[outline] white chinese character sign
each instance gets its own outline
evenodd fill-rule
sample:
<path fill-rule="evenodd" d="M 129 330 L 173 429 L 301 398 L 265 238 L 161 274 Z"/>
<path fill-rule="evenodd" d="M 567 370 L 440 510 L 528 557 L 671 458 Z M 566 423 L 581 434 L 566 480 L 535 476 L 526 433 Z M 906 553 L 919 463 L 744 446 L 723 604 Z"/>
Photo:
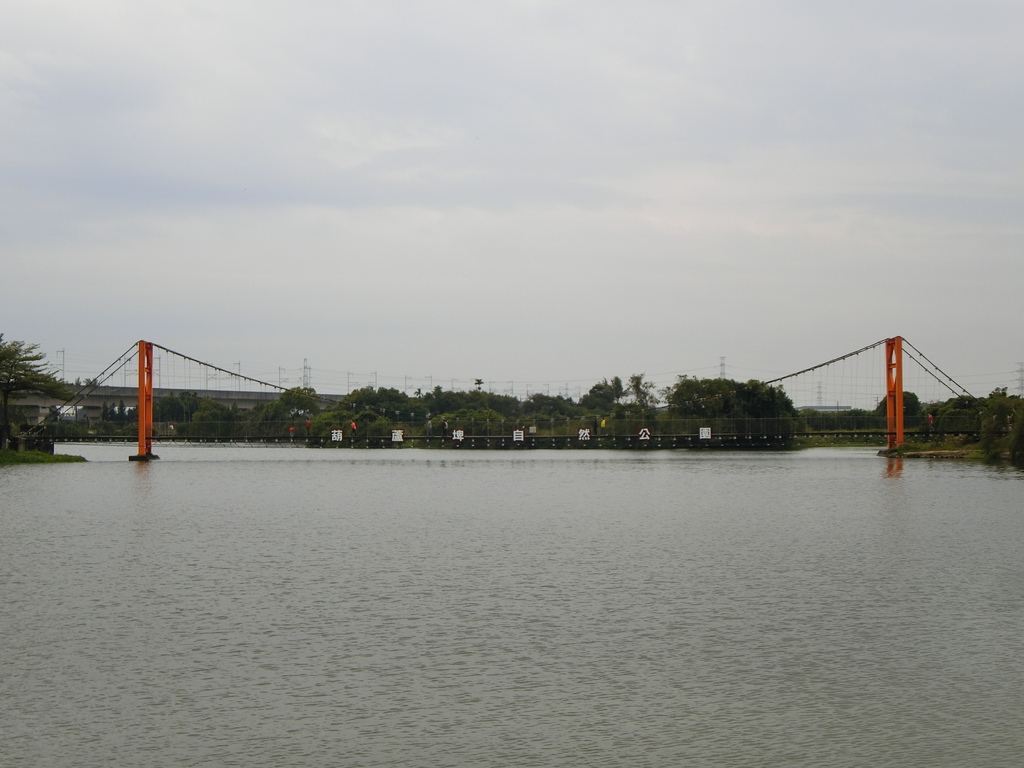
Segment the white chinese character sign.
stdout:
<path fill-rule="evenodd" d="M 400 429 L 392 429 L 391 434 L 391 441 L 395 443 L 402 442 L 404 441 L 404 430 Z"/>
<path fill-rule="evenodd" d="M 644 427 L 639 430 L 638 437 L 639 440 L 651 440 L 651 429 L 647 427 Z"/>
<path fill-rule="evenodd" d="M 589 441 L 591 437 L 591 430 L 588 428 L 579 428 L 578 433 L 578 439 L 581 441 Z"/>
<path fill-rule="evenodd" d="M 513 431 L 513 442 L 523 442 L 525 437 L 525 433 L 523 429 L 518 429 Z"/>
<path fill-rule="evenodd" d="M 709 427 L 701 427 L 699 430 L 699 439 L 704 440 L 710 440 L 712 436 L 712 429 Z"/>
<path fill-rule="evenodd" d="M 453 429 L 451 433 L 451 438 L 453 441 L 460 442 L 465 439 L 465 433 L 464 429 Z"/>
<path fill-rule="evenodd" d="M 331 441 L 336 442 L 343 441 L 343 431 L 340 429 L 331 430 Z"/>

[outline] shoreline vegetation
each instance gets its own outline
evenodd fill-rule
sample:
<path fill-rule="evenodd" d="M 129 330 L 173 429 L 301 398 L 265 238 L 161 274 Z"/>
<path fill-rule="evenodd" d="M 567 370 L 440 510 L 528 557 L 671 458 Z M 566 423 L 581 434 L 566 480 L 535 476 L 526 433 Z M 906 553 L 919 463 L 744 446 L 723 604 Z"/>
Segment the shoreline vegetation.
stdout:
<path fill-rule="evenodd" d="M 941 443 L 926 444 L 907 442 L 896 448 L 890 449 L 882 447 L 876 455 L 883 458 L 981 461 L 993 464 L 1014 464 L 1011 451 L 986 452 L 980 443 L 967 443 L 961 440 L 952 440 Z M 67 454 L 53 454 L 37 450 L 0 449 L 0 466 L 36 464 L 56 464 L 88 462 L 84 456 Z M 794 440 L 787 448 L 775 448 L 767 450 L 812 450 L 816 448 L 856 447 L 861 448 L 872 447 L 871 443 L 839 438 L 831 439 L 826 435 L 816 438 Z M 418 447 L 410 445 L 413 450 L 434 450 L 429 446 Z M 738 449 L 710 448 L 715 452 Z M 695 450 L 689 448 L 670 450 Z"/>
<path fill-rule="evenodd" d="M 973 450 L 967 448 L 951 450 L 919 450 L 905 449 L 901 447 L 879 451 L 879 456 L 890 458 L 909 458 L 946 459 L 967 459 L 982 460 L 986 458 L 983 452 L 977 448 Z M 1008 460 L 1010 455 L 1006 454 L 997 458 Z"/>
<path fill-rule="evenodd" d="M 51 454 L 36 450 L 17 451 L 12 449 L 0 449 L 0 466 L 13 465 L 37 464 L 75 463 L 88 461 L 83 457 L 75 455 L 57 454 Z"/>
<path fill-rule="evenodd" d="M 881 448 L 876 455 L 887 458 L 912 459 L 967 460 L 982 461 L 989 463 L 1010 463 L 1012 458 L 1009 451 L 1000 452 L 997 456 L 987 455 L 978 443 L 958 445 L 948 444 L 941 446 L 907 443 L 902 446 L 892 449 Z M 0 466 L 35 464 L 57 464 L 87 462 L 86 458 L 78 455 L 62 454 L 51 454 L 37 450 L 18 451 L 13 449 L 0 449 Z M 872 446 L 863 442 L 816 440 L 800 441 L 783 450 L 804 450 L 818 448 L 854 447 L 863 448 Z M 431 450 L 431 448 L 418 448 L 418 450 Z M 712 449 L 716 452 L 727 449 Z"/>

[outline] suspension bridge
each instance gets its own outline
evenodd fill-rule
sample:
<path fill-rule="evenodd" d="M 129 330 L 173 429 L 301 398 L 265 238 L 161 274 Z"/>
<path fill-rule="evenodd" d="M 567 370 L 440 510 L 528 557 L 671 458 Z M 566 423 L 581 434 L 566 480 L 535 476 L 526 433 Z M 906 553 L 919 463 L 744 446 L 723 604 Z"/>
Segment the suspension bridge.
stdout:
<path fill-rule="evenodd" d="M 973 402 L 973 396 L 901 336 L 884 339 L 835 358 L 760 384 L 784 393 L 792 406 L 775 413 L 736 416 L 715 407 L 715 401 L 737 393 L 720 392 L 684 403 L 682 416 L 671 408 L 644 412 L 624 408 L 605 415 L 480 417 L 434 416 L 380 407 L 373 413 L 343 395 L 323 395 L 255 379 L 143 340 L 134 344 L 69 400 L 50 411 L 30 433 L 49 442 L 137 442 L 137 452 L 129 457 L 133 462 L 157 459 L 153 444 L 183 442 L 283 443 L 323 447 L 401 447 L 407 445 L 458 448 L 779 448 L 791 446 L 796 439 L 825 439 L 900 447 L 911 433 L 917 441 L 977 436 L 977 418 L 944 416 L 937 422 L 920 404 L 937 403 L 955 398 Z M 287 396 L 296 402 L 275 419 L 254 421 L 243 417 Z M 61 420 L 84 412 L 90 429 L 70 428 Z M 154 350 L 160 350 L 164 359 L 161 375 L 164 386 L 155 387 Z M 169 420 L 167 408 L 159 408 L 162 397 L 181 406 Z M 112 419 L 123 421 L 118 430 L 100 429 Z M 914 392 L 914 409 L 907 409 L 904 392 Z M 357 425 L 356 411 L 374 416 Z M 130 387 L 124 380 L 129 372 L 138 379 Z M 110 384 L 121 374 L 123 386 Z M 124 433 L 132 422 L 136 434 Z"/>

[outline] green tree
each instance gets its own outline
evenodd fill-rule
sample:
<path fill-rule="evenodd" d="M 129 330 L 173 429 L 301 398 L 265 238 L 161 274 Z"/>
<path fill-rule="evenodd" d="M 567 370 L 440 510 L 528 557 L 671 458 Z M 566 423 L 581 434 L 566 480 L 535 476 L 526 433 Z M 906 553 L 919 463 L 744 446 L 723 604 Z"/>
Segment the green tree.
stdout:
<path fill-rule="evenodd" d="M 726 379 L 698 379 L 684 375 L 678 377 L 676 383 L 664 392 L 670 413 L 676 416 L 713 417 L 727 414 L 729 397 L 740 386 L 738 382 Z"/>
<path fill-rule="evenodd" d="M 1017 406 L 1013 417 L 1014 421 L 1009 442 L 1009 448 L 1011 461 L 1018 467 L 1024 467 L 1024 402 L 1020 402 Z"/>
<path fill-rule="evenodd" d="M 132 420 L 132 414 L 135 409 L 132 409 L 126 406 L 125 402 L 122 398 L 119 402 L 116 412 L 116 418 L 113 420 L 118 424 L 123 426 Z"/>
<path fill-rule="evenodd" d="M 616 376 L 611 381 L 604 379 L 591 387 L 587 394 L 580 398 L 579 404 L 588 411 L 596 413 L 609 413 L 625 394 L 625 389 L 621 379 Z"/>
<path fill-rule="evenodd" d="M 240 421 L 245 421 L 253 434 L 264 436 L 275 434 L 284 424 L 303 423 L 305 419 L 311 418 L 319 413 L 321 400 L 313 389 L 308 387 L 296 387 L 282 392 L 276 400 L 262 403 L 244 414 Z M 210 408 L 206 408 L 205 416 L 215 415 Z M 199 418 L 197 413 L 192 420 Z"/>
<path fill-rule="evenodd" d="M 656 407 L 659 402 L 656 388 L 654 384 L 644 379 L 644 373 L 631 375 L 628 380 L 627 389 L 633 400 L 633 404 L 641 411 L 648 411 Z"/>
<path fill-rule="evenodd" d="M 197 393 L 188 391 L 183 391 L 175 395 L 168 395 L 154 399 L 154 421 L 161 422 L 188 422 L 193 414 L 199 409 L 199 397 Z"/>
<path fill-rule="evenodd" d="M 626 393 L 621 378 L 615 375 L 610 382 L 610 393 L 615 404 L 619 403 Z"/>
<path fill-rule="evenodd" d="M 518 399 L 512 396 L 492 393 L 479 390 L 473 390 L 466 392 L 446 391 L 437 385 L 433 391 L 426 393 L 422 396 L 421 401 L 427 411 L 436 416 L 442 414 L 450 414 L 460 411 L 466 411 L 488 409 L 495 411 L 508 418 L 516 418 L 522 413 L 522 405 Z"/>
<path fill-rule="evenodd" d="M 341 406 L 354 413 L 374 412 L 381 416 L 397 421 L 424 421 L 429 408 L 422 398 L 411 398 L 403 392 L 394 388 L 375 388 L 368 386 L 352 391 L 342 400 Z M 441 387 L 436 387 L 437 392 Z"/>
<path fill-rule="evenodd" d="M 980 423 L 981 413 L 984 403 L 975 398 L 967 396 L 959 396 L 950 399 L 943 403 L 937 403 L 929 405 L 929 410 L 934 416 L 934 431 L 941 432 L 972 431 L 980 430 Z"/>
<path fill-rule="evenodd" d="M 903 408 L 905 420 L 915 418 L 921 415 L 923 407 L 919 398 L 915 392 L 903 391 Z M 887 399 L 883 398 L 878 404 L 875 409 L 875 415 L 887 416 Z"/>
<path fill-rule="evenodd" d="M 198 408 L 191 416 L 191 420 L 187 425 L 183 425 L 183 431 L 187 431 L 187 435 L 202 436 L 227 436 L 232 434 L 235 423 L 239 421 L 240 413 L 235 403 L 230 407 L 208 397 L 198 399 Z"/>
<path fill-rule="evenodd" d="M 10 402 L 31 393 L 43 394 L 60 399 L 67 399 L 70 395 L 69 388 L 43 365 L 45 354 L 38 351 L 38 345 L 17 341 L 5 341 L 0 332 L 0 401 L 2 401 L 2 418 L 0 418 L 0 447 L 4 448 L 8 446 L 11 433 L 10 424 Z"/>
<path fill-rule="evenodd" d="M 316 414 L 319 410 L 319 399 L 314 389 L 310 387 L 296 387 L 283 392 L 278 399 L 279 408 L 293 414 Z"/>
<path fill-rule="evenodd" d="M 784 416 L 795 416 L 797 412 L 791 400 L 781 388 L 768 385 L 756 380 L 751 380 L 737 388 L 732 398 L 733 415 L 748 418 L 776 418 Z"/>
<path fill-rule="evenodd" d="M 998 459 L 1003 450 L 1010 448 L 1016 412 L 1019 408 L 1020 400 L 1015 396 L 1008 396 L 1005 388 L 998 388 L 985 399 L 985 407 L 981 414 L 980 439 L 980 445 L 985 454 L 987 460 L 992 461 Z"/>
<path fill-rule="evenodd" d="M 750 418 L 774 418 L 795 416 L 797 412 L 791 400 L 782 389 L 756 380 L 750 380 L 745 383 L 723 378 L 705 379 L 692 378 L 684 375 L 679 377 L 673 386 L 665 390 L 665 397 L 670 413 L 675 416 Z"/>
<path fill-rule="evenodd" d="M 541 393 L 534 393 L 523 402 L 523 415 L 530 417 L 568 417 L 578 415 L 583 411 L 571 399 L 567 399 L 561 396 L 552 396 Z"/>

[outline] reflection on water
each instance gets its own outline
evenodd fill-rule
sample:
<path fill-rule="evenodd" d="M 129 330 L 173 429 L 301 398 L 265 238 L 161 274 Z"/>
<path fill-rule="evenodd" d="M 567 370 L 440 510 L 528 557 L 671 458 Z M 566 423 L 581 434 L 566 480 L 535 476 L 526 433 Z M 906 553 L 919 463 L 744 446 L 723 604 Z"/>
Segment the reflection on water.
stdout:
<path fill-rule="evenodd" d="M 93 464 L 12 468 L 0 472 L 0 585 L 3 718 L 0 722 L 0 765 L 384 765 L 1010 766 L 1023 754 L 1024 676 L 1021 474 L 964 463 L 886 460 L 864 450 L 820 450 L 788 454 L 358 451 L 168 447 L 159 463 L 128 463 L 122 446 L 93 448 Z"/>

